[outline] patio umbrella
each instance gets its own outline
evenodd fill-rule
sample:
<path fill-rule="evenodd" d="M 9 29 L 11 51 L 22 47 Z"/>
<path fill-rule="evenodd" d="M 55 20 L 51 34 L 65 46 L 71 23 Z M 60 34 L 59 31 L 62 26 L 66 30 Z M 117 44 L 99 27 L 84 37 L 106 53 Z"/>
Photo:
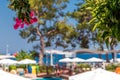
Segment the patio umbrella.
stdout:
<path fill-rule="evenodd" d="M 119 64 L 120 62 L 120 58 L 117 58 L 116 60 Z"/>
<path fill-rule="evenodd" d="M 15 58 L 15 56 L 7 55 L 0 55 L 0 59 L 12 58 Z"/>
<path fill-rule="evenodd" d="M 72 62 L 72 59 L 68 58 L 62 58 L 64 59 L 60 59 L 59 62 Z"/>
<path fill-rule="evenodd" d="M 91 71 L 86 72 L 75 75 L 69 77 L 69 80 L 120 80 L 120 75 L 114 72 L 107 71 L 103 69 L 98 68 L 98 69 Z"/>
<path fill-rule="evenodd" d="M 26 78 L 13 74 L 6 72 L 2 70 L 0 70 L 0 80 L 32 80 L 27 78 Z"/>
<path fill-rule="evenodd" d="M 36 61 L 34 60 L 29 59 L 25 59 L 20 61 L 19 60 L 18 64 L 36 64 Z"/>
<path fill-rule="evenodd" d="M 64 55 L 66 53 L 64 51 L 58 50 L 45 50 L 45 52 L 51 54 L 51 53 L 54 54 L 59 54 Z"/>
<path fill-rule="evenodd" d="M 72 59 L 72 62 L 85 62 L 87 60 L 83 60 L 85 59 L 75 57 L 75 58 Z"/>
<path fill-rule="evenodd" d="M 105 61 L 99 58 L 93 57 L 88 59 L 87 58 L 86 62 L 103 62 Z"/>
<path fill-rule="evenodd" d="M 0 64 L 9 65 L 17 64 L 18 62 L 14 60 L 8 59 L 2 59 L 1 61 L 0 59 Z"/>
<path fill-rule="evenodd" d="M 116 60 L 119 64 L 120 62 L 120 58 L 116 58 Z M 110 62 L 113 62 L 113 59 L 111 59 Z"/>

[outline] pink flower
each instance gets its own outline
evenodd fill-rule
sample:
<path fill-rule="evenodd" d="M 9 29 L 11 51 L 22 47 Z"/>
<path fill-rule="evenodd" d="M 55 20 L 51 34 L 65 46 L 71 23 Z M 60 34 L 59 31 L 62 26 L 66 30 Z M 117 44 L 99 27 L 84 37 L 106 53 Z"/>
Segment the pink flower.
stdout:
<path fill-rule="evenodd" d="M 30 23 L 30 24 L 34 24 L 32 23 L 37 22 L 37 18 L 33 17 L 35 18 L 31 18 Z"/>
<path fill-rule="evenodd" d="M 35 16 L 34 15 L 34 11 L 31 11 L 30 16 L 31 17 Z"/>
<path fill-rule="evenodd" d="M 19 24 L 15 24 L 14 27 L 15 31 L 17 28 L 18 30 Z"/>
<path fill-rule="evenodd" d="M 15 19 L 16 23 L 20 24 L 21 22 L 22 24 L 22 20 L 17 18 Z"/>
<path fill-rule="evenodd" d="M 33 21 L 36 22 L 38 21 L 36 17 L 32 18 Z"/>
<path fill-rule="evenodd" d="M 38 21 L 36 17 L 34 15 L 34 11 L 31 11 L 30 16 L 30 22 L 27 21 L 25 17 L 24 21 L 21 20 L 23 19 L 16 18 L 15 21 L 16 22 L 14 26 L 14 28 L 15 30 L 19 28 L 20 26 L 20 28 L 24 28 L 25 23 L 27 26 L 34 23 Z"/>
<path fill-rule="evenodd" d="M 24 23 L 22 23 L 21 26 L 21 28 L 24 28 Z"/>
<path fill-rule="evenodd" d="M 30 23 L 31 24 L 35 23 L 34 22 L 31 18 Z"/>
<path fill-rule="evenodd" d="M 31 20 L 30 18 L 30 24 L 34 24 L 32 23 L 37 22 L 37 18 L 35 17 L 34 16 L 34 11 L 31 11 L 30 16 Z"/>
<path fill-rule="evenodd" d="M 25 24 L 28 26 L 30 24 L 26 19 L 25 17 L 24 21 L 24 25 Z"/>

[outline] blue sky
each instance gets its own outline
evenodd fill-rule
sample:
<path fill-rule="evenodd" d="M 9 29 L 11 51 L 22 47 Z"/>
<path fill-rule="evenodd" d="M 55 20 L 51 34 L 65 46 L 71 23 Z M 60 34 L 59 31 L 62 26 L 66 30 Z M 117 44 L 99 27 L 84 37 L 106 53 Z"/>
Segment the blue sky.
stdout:
<path fill-rule="evenodd" d="M 13 53 L 17 51 L 23 50 L 27 51 L 31 50 L 33 45 L 35 44 L 31 43 L 29 44 L 28 45 L 27 40 L 23 39 L 19 36 L 19 30 L 14 30 L 13 26 L 15 22 L 14 23 L 13 17 L 17 16 L 15 14 L 15 12 L 8 8 L 8 3 L 10 3 L 6 0 L 1 0 L 0 7 L 0 53 L 6 53 L 7 46 L 8 44 L 8 51 L 9 53 Z M 73 10 L 74 6 L 73 8 L 73 4 L 72 4 L 74 1 L 75 0 L 71 0 L 72 2 L 72 3 L 70 3 L 69 4 L 69 9 L 70 11 Z M 77 0 L 76 1 L 80 1 L 78 0 Z"/>

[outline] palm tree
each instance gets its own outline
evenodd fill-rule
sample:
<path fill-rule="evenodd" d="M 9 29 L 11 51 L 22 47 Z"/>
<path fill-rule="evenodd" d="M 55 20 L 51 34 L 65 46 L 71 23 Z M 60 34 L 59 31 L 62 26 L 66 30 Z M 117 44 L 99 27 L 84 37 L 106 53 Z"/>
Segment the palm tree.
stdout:
<path fill-rule="evenodd" d="M 15 56 L 18 61 L 28 58 L 29 59 L 34 59 L 33 56 L 25 51 L 22 50 L 19 52 L 20 53 Z"/>

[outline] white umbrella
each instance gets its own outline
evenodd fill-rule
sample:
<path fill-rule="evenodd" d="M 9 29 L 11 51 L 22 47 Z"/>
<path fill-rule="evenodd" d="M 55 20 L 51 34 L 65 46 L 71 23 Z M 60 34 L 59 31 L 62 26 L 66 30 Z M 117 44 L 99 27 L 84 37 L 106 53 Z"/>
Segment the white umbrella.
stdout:
<path fill-rule="evenodd" d="M 15 56 L 7 55 L 0 55 L 0 59 L 11 58 L 15 58 Z"/>
<path fill-rule="evenodd" d="M 92 57 L 92 58 L 87 59 L 86 62 L 103 62 L 105 61 L 99 58 Z"/>
<path fill-rule="evenodd" d="M 62 58 L 64 59 L 60 59 L 59 62 L 72 62 L 72 59 L 68 58 Z"/>
<path fill-rule="evenodd" d="M 19 60 L 18 64 L 36 64 L 36 61 L 34 60 L 29 59 L 25 59 L 20 61 Z"/>
<path fill-rule="evenodd" d="M 116 58 L 116 60 L 119 64 L 120 62 L 120 58 Z M 113 62 L 113 59 L 111 59 L 110 62 Z"/>
<path fill-rule="evenodd" d="M 2 59 L 1 61 L 0 59 L 0 64 L 10 65 L 15 64 L 19 63 L 18 62 L 14 60 L 8 59 Z"/>
<path fill-rule="evenodd" d="M 57 50 L 45 50 L 45 53 L 54 54 L 60 54 L 64 55 L 65 53 L 63 51 Z"/>
<path fill-rule="evenodd" d="M 85 62 L 85 60 L 84 59 L 75 57 L 75 58 L 72 59 L 72 62 Z"/>
<path fill-rule="evenodd" d="M 69 80 L 120 80 L 120 75 L 114 72 L 107 71 L 99 68 L 98 69 L 91 71 L 86 72 L 75 75 L 69 77 Z"/>
<path fill-rule="evenodd" d="M 119 62 L 120 62 L 120 58 L 117 58 L 116 61 Z"/>
<path fill-rule="evenodd" d="M 0 80 L 31 80 L 27 78 L 26 78 L 13 74 L 6 72 L 2 70 L 0 70 Z"/>

